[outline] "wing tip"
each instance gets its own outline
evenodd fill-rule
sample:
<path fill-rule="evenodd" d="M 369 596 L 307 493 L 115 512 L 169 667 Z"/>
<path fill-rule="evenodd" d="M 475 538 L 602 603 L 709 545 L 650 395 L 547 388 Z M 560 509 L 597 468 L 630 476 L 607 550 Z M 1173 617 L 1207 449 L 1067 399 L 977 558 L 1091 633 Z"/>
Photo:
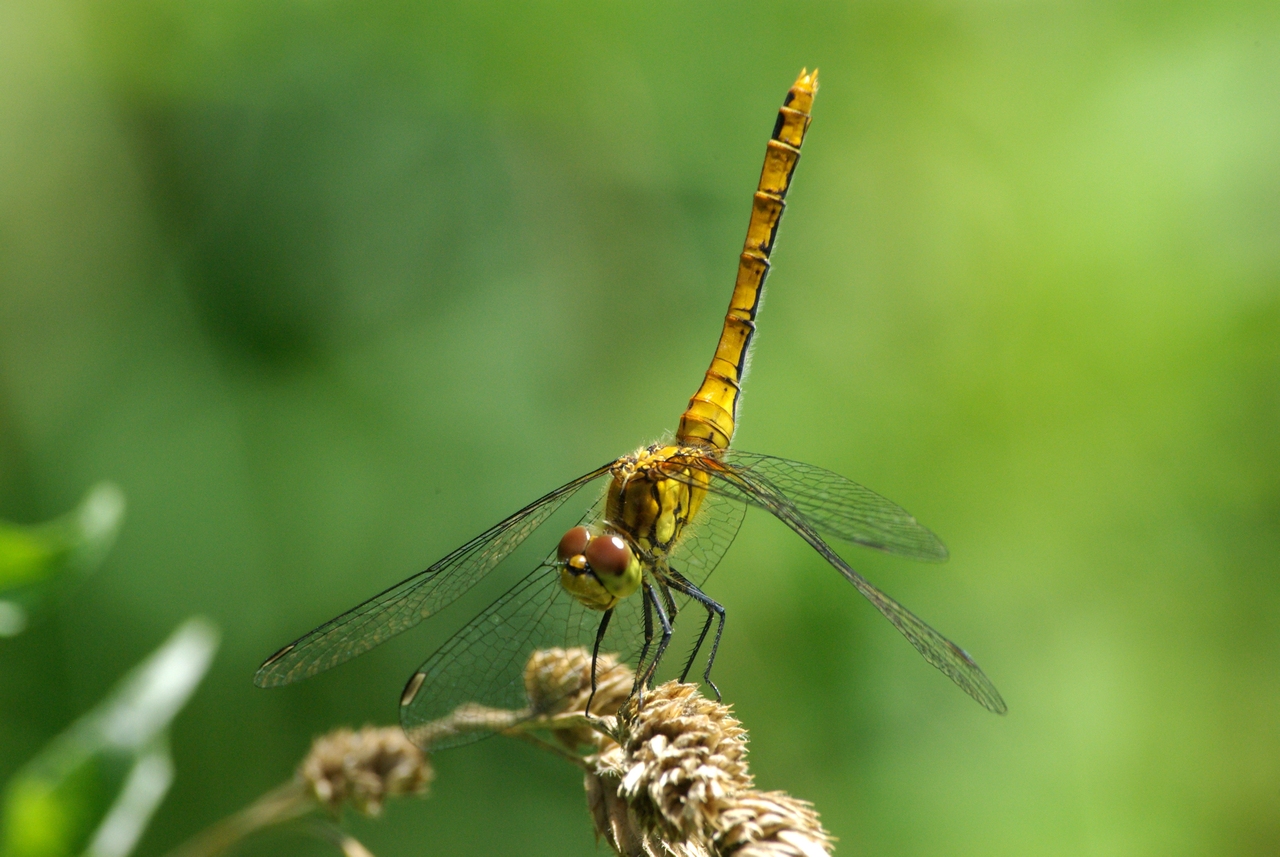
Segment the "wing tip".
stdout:
<path fill-rule="evenodd" d="M 985 675 L 979 671 L 980 676 L 982 680 L 976 689 L 964 688 L 983 708 L 992 713 L 1001 716 L 1007 715 L 1008 706 L 1000 693 Z"/>
<path fill-rule="evenodd" d="M 1005 716 L 1008 711 L 1008 706 L 1000 694 L 992 685 L 985 689 L 989 692 L 981 698 L 975 696 L 975 699 L 988 711 L 999 716 Z"/>
<path fill-rule="evenodd" d="M 912 521 L 924 531 L 928 536 L 928 548 L 930 552 L 929 556 L 923 558 L 927 561 L 941 563 L 950 560 L 950 550 L 940 537 L 929 528 L 922 525 L 912 517 Z"/>
<path fill-rule="evenodd" d="M 268 669 L 268 665 L 264 664 L 255 674 L 253 678 L 253 684 L 259 688 L 270 688 L 279 687 L 291 683 L 291 679 L 276 672 Z"/>
<path fill-rule="evenodd" d="M 1006 715 L 1009 708 L 998 690 L 966 650 L 957 648 L 968 668 L 962 680 L 960 676 L 949 671 L 943 670 L 957 685 L 988 711 L 1001 716 Z"/>

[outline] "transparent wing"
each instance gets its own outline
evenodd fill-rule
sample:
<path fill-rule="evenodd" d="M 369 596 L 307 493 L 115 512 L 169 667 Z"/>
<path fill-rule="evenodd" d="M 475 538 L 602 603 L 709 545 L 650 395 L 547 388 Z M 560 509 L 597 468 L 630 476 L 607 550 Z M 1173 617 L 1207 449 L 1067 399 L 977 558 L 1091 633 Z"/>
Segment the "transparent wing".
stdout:
<path fill-rule="evenodd" d="M 697 587 L 701 587 L 720 561 L 735 538 L 745 515 L 746 508 L 742 501 L 717 494 L 709 493 L 704 499 L 696 517 L 686 528 L 669 558 L 669 564 Z"/>
<path fill-rule="evenodd" d="M 721 460 L 781 493 L 817 532 L 860 545 L 919 560 L 938 562 L 948 559 L 948 551 L 939 538 L 898 505 L 869 489 L 838 474 L 813 465 L 755 453 L 727 450 Z M 731 486 L 729 495 L 762 508 L 768 507 Z"/>
<path fill-rule="evenodd" d="M 425 570 L 388 589 L 322 625 L 277 652 L 260 667 L 253 682 L 260 687 L 274 687 L 294 682 L 331 668 L 361 654 L 411 628 L 457 599 L 486 575 L 581 488 L 608 472 L 612 461 L 548 493 L 470 541 Z"/>
<path fill-rule="evenodd" d="M 532 652 L 555 647 L 592 649 L 603 613 L 586 608 L 562 590 L 553 552 L 545 561 L 485 609 L 435 652 L 411 679 L 402 700 L 401 723 L 411 740 L 434 751 L 479 740 L 532 715 L 524 684 L 524 668 Z M 746 509 L 741 503 L 713 495 L 708 497 L 669 562 L 698 586 L 706 580 L 734 539 Z M 636 669 L 645 634 L 642 590 L 621 601 L 615 608 L 599 651 L 616 655 L 620 661 Z M 584 524 L 599 520 L 602 513 L 600 502 L 581 519 Z M 688 598 L 677 595 L 678 611 L 673 623 L 683 614 Z"/>
<path fill-rule="evenodd" d="M 713 476 L 711 489 L 725 496 L 766 509 L 789 526 L 825 558 L 905 636 L 927 661 L 941 671 L 983 706 L 994 713 L 1005 714 L 1007 707 L 997 689 L 968 654 L 877 588 L 847 564 L 821 537 L 816 526 L 793 500 L 766 476 L 762 468 L 707 457 L 694 460 L 689 464 Z M 776 470 L 790 474 L 800 473 L 794 462 L 786 462 Z M 761 460 L 779 462 L 783 460 L 747 454 L 747 462 L 756 466 Z"/>

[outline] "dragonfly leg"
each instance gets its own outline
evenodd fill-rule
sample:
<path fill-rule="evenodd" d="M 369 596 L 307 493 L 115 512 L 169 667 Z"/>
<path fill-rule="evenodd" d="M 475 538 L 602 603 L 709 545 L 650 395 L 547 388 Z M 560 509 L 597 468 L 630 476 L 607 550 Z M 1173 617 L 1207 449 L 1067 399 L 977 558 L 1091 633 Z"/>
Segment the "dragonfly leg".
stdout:
<path fill-rule="evenodd" d="M 610 608 L 604 612 L 597 632 L 592 655 L 590 683 L 591 683 L 591 692 L 584 708 L 584 714 L 589 716 L 591 703 L 597 690 L 597 667 L 599 650 L 614 609 Z"/>
<path fill-rule="evenodd" d="M 707 619 L 681 674 L 680 681 L 684 681 L 710 629 L 713 620 L 718 617 L 718 627 L 712 644 L 703 678 L 706 683 L 714 692 L 718 701 L 722 698 L 716 684 L 709 678 L 724 628 L 726 617 L 726 612 L 722 605 L 710 598 L 695 585 L 671 569 L 673 575 L 671 583 L 672 587 L 695 600 L 707 610 Z"/>
<path fill-rule="evenodd" d="M 642 596 L 644 624 L 644 642 L 637 663 L 637 668 L 633 685 L 632 696 L 641 693 L 645 669 L 645 663 L 653 638 L 653 625 L 652 608 L 647 595 L 648 584 L 645 584 L 646 590 L 646 596 Z"/>
<path fill-rule="evenodd" d="M 652 584 L 645 583 L 644 586 L 646 594 L 651 602 L 662 629 L 662 635 L 659 641 L 651 663 L 645 672 L 645 676 L 642 686 L 646 687 L 651 685 L 662 657 L 672 636 L 672 626 L 662 603 Z"/>
<path fill-rule="evenodd" d="M 668 613 L 668 617 L 673 626 L 677 617 L 678 609 L 670 588 L 667 582 L 660 580 L 658 585 L 663 597 Z"/>

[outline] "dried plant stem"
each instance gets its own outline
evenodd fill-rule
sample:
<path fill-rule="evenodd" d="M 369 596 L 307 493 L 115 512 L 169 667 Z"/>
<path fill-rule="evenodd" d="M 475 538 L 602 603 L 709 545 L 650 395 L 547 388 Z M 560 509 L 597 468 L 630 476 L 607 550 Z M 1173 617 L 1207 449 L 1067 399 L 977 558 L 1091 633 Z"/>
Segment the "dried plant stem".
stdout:
<path fill-rule="evenodd" d="M 307 827 L 308 831 L 317 837 L 331 843 L 340 849 L 346 857 L 373 857 L 372 853 L 356 839 L 328 821 L 313 820 Z"/>
<path fill-rule="evenodd" d="M 215 824 L 169 853 L 168 857 L 215 857 L 249 836 L 261 830 L 296 819 L 316 810 L 319 805 L 303 781 L 292 780 L 265 794 L 245 808 Z"/>
<path fill-rule="evenodd" d="M 590 771 L 590 767 L 584 758 L 530 732 L 521 730 L 511 730 L 503 733 L 517 739 L 522 740 L 548 752 L 586 771 Z"/>
<path fill-rule="evenodd" d="M 293 779 L 268 793 L 244 809 L 218 823 L 170 853 L 169 857 L 215 857 L 259 830 L 289 822 L 324 808 L 336 818 L 347 805 L 366 815 L 378 815 L 387 796 L 423 793 L 434 775 L 422 751 L 411 743 L 398 727 L 366 727 L 361 730 L 339 729 L 315 740 Z M 365 857 L 369 853 L 360 843 L 327 821 L 310 825 L 307 830 L 338 846 L 349 857 Z"/>

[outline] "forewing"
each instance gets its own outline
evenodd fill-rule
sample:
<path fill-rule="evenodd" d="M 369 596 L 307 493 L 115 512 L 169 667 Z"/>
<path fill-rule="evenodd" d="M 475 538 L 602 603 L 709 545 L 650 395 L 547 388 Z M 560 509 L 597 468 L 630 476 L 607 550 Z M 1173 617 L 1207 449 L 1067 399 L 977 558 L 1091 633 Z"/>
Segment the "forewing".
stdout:
<path fill-rule="evenodd" d="M 847 564 L 820 536 L 817 528 L 793 501 L 768 479 L 753 469 L 709 460 L 704 468 L 713 475 L 713 489 L 744 500 L 769 511 L 785 523 L 813 547 L 850 582 L 903 634 L 929 663 L 936 667 L 983 706 L 994 713 L 1005 714 L 1007 707 L 997 689 L 967 653 L 877 588 Z M 751 456 L 752 460 L 768 458 L 763 456 Z"/>
<path fill-rule="evenodd" d="M 280 650 L 261 666 L 253 679 L 259 687 L 280 686 L 317 674 L 363 653 L 413 627 L 457 599 L 492 570 L 581 488 L 609 471 L 611 463 L 587 473 L 545 495 L 462 546 L 427 569 L 386 590 L 324 624 Z"/>
<path fill-rule="evenodd" d="M 869 489 L 838 474 L 813 465 L 755 453 L 730 450 L 723 454 L 721 461 L 750 476 L 752 485 L 766 485 L 775 493 L 784 496 L 817 532 L 852 543 L 919 560 L 938 562 L 948 559 L 948 551 L 939 538 L 898 505 Z M 712 489 L 753 505 L 768 508 L 765 502 L 745 486 L 721 479 Z"/>

